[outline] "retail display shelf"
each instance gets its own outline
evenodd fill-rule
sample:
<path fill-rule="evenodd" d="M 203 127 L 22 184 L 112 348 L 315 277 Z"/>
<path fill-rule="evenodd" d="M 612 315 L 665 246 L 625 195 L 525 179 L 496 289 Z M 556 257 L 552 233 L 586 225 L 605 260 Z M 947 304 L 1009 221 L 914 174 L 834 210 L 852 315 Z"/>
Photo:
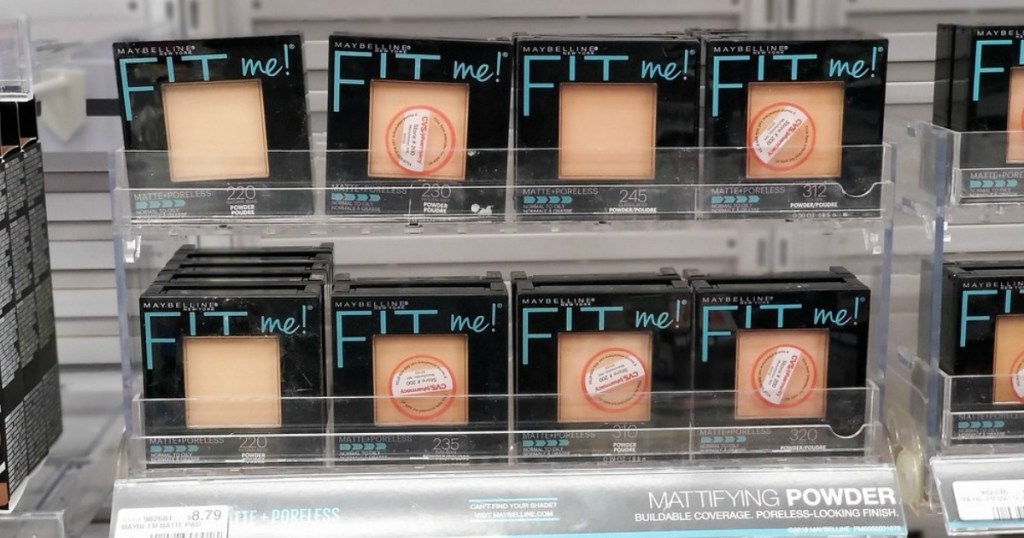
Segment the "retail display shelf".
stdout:
<path fill-rule="evenodd" d="M 919 313 L 896 325 L 891 365 L 887 372 L 885 416 L 904 493 L 909 506 L 920 512 L 941 512 L 949 535 L 1014 534 L 1024 530 L 1024 428 L 1024 410 L 1010 397 L 1016 389 L 1019 374 L 980 361 L 969 367 L 958 357 L 979 343 L 986 346 L 994 326 L 985 323 L 1013 313 L 1013 265 L 1010 261 L 1024 248 L 1020 233 L 1024 228 L 1024 207 L 1021 203 L 1018 168 L 985 164 L 984 149 L 1007 139 L 1008 132 L 959 133 L 919 121 L 908 126 L 906 140 L 900 143 L 902 161 L 897 173 L 897 210 L 895 220 L 894 278 L 916 289 Z M 986 304 L 976 298 L 993 295 L 1000 303 L 983 317 L 973 317 Z M 912 278 L 899 274 L 904 271 L 916 273 Z"/>

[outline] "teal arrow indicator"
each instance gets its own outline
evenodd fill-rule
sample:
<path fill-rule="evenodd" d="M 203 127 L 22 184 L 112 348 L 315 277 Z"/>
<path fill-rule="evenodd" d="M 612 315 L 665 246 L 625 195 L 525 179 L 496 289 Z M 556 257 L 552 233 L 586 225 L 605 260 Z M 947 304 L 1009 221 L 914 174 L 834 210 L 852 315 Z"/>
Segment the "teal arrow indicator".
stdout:
<path fill-rule="evenodd" d="M 559 441 L 558 446 L 562 447 L 569 446 L 569 440 L 567 439 L 562 439 L 560 440 Z"/>
<path fill-rule="evenodd" d="M 755 203 L 759 202 L 760 198 L 758 195 L 750 195 L 748 198 L 748 202 L 751 203 Z"/>
<path fill-rule="evenodd" d="M 199 448 L 198 445 L 188 445 L 187 450 L 190 453 L 194 453 L 198 452 Z"/>
<path fill-rule="evenodd" d="M 548 196 L 538 196 L 537 199 L 537 203 L 542 204 L 544 204 L 548 202 L 549 198 Z"/>
<path fill-rule="evenodd" d="M 524 204 L 532 204 L 536 203 L 536 198 L 533 196 L 525 196 L 524 199 Z"/>
<path fill-rule="evenodd" d="M 385 443 L 376 443 L 375 448 L 377 449 L 375 450 L 381 451 L 385 450 L 387 446 Z"/>
<path fill-rule="evenodd" d="M 725 439 L 721 436 L 715 436 L 713 442 L 717 444 L 718 443 L 722 443 L 724 440 Z"/>
<path fill-rule="evenodd" d="M 1015 179 L 1011 179 L 1007 180 L 1007 186 L 1010 187 L 1014 187 L 1018 186 L 1018 181 Z"/>
<path fill-rule="evenodd" d="M 723 200 L 725 204 L 731 204 L 735 202 L 735 198 L 734 196 L 726 195 Z"/>
<path fill-rule="evenodd" d="M 175 452 L 186 452 L 187 450 L 187 446 L 185 445 L 176 445 L 175 448 Z"/>
<path fill-rule="evenodd" d="M 707 436 L 702 436 L 700 440 L 700 443 L 705 444 L 711 443 L 711 437 Z"/>
<path fill-rule="evenodd" d="M 993 424 L 992 421 L 983 421 L 983 423 L 982 423 L 984 428 L 992 428 Z"/>
<path fill-rule="evenodd" d="M 971 428 L 978 428 L 981 426 L 981 422 L 979 421 L 972 421 L 971 424 Z"/>
<path fill-rule="evenodd" d="M 185 204 L 185 200 L 181 199 L 175 199 L 174 202 L 174 207 L 183 207 Z"/>
<path fill-rule="evenodd" d="M 566 204 L 571 203 L 573 199 L 571 196 L 562 196 L 561 199 L 561 203 Z"/>
<path fill-rule="evenodd" d="M 331 195 L 331 199 L 335 201 L 339 201 L 343 200 L 343 195 L 340 193 L 332 193 Z"/>
<path fill-rule="evenodd" d="M 982 183 L 982 187 L 985 188 L 991 188 L 993 185 L 993 181 L 989 180 L 983 180 Z"/>
<path fill-rule="evenodd" d="M 965 429 L 969 427 L 969 422 L 965 421 L 960 421 L 957 423 L 957 427 L 961 429 Z"/>
<path fill-rule="evenodd" d="M 737 442 L 741 443 L 746 442 L 747 438 L 745 435 L 739 435 L 741 436 L 737 436 Z"/>
<path fill-rule="evenodd" d="M 736 198 L 737 203 L 746 203 L 747 199 L 747 196 L 743 195 L 738 195 Z"/>
<path fill-rule="evenodd" d="M 711 197 L 711 203 L 714 204 L 718 204 L 722 203 L 724 197 L 716 195 Z"/>
<path fill-rule="evenodd" d="M 355 201 L 357 197 L 353 194 L 349 193 L 345 193 L 343 196 L 344 201 Z"/>
<path fill-rule="evenodd" d="M 369 200 L 369 196 L 365 194 L 357 194 L 356 199 L 357 197 L 357 201 L 364 202 Z"/>
<path fill-rule="evenodd" d="M 150 448 L 150 453 L 160 453 L 161 451 L 161 446 L 157 445 L 151 445 Z"/>
<path fill-rule="evenodd" d="M 145 201 L 136 201 L 135 203 L 135 207 L 137 210 L 146 209 L 148 205 L 149 204 Z"/>
<path fill-rule="evenodd" d="M 364 446 L 362 443 L 354 443 L 353 446 L 353 450 L 358 451 L 359 451 L 363 450 Z"/>
<path fill-rule="evenodd" d="M 731 443 L 735 442 L 736 438 L 733 436 L 726 436 L 725 438 L 725 442 L 727 443 Z"/>
<path fill-rule="evenodd" d="M 969 182 L 969 188 L 973 189 L 980 188 L 981 186 L 981 182 L 976 180 L 973 180 Z"/>
<path fill-rule="evenodd" d="M 1006 181 L 1004 180 L 995 180 L 994 185 L 997 188 L 1002 188 L 1006 186 Z"/>
<path fill-rule="evenodd" d="M 522 441 L 523 443 L 523 447 L 526 448 L 530 448 L 534 447 L 534 441 L 529 439 L 526 439 Z"/>
<path fill-rule="evenodd" d="M 342 451 L 350 451 L 352 447 L 352 445 L 348 443 L 343 443 L 339 444 L 339 450 Z"/>
<path fill-rule="evenodd" d="M 162 207 L 165 208 L 169 208 L 174 207 L 174 201 L 172 200 L 163 200 L 162 203 Z"/>
<path fill-rule="evenodd" d="M 993 425 L 994 425 L 995 428 L 1001 428 L 1005 426 L 1005 422 L 1001 420 L 996 420 Z"/>
<path fill-rule="evenodd" d="M 381 196 L 378 194 L 370 194 L 369 197 L 369 201 L 372 202 L 377 202 L 381 200 Z"/>

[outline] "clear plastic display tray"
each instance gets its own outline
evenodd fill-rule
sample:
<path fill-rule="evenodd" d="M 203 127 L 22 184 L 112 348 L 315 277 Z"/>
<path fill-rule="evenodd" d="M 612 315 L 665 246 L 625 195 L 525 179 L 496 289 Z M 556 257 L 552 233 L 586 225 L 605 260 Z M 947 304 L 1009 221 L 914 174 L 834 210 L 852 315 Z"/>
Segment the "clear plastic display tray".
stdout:
<path fill-rule="evenodd" d="M 1024 171 L 1015 165 L 995 166 L 985 163 L 994 151 L 1007 143 L 1007 132 L 960 133 L 921 122 L 908 125 L 896 174 L 898 181 L 893 264 L 892 358 L 886 376 L 885 418 L 892 440 L 907 502 L 916 509 L 942 511 L 950 534 L 1011 533 L 1024 530 L 1024 514 L 1014 508 L 983 518 L 969 507 L 972 497 L 998 507 L 1000 498 L 969 495 L 972 487 L 983 487 L 986 476 L 1012 481 L 1024 478 L 1024 453 L 1024 414 L 1019 406 L 991 404 L 995 384 L 1009 382 L 1009 376 L 975 375 L 952 375 L 939 368 L 944 319 L 950 306 L 942 304 L 942 263 L 952 261 L 985 261 L 1024 260 L 1024 241 L 1020 240 L 1024 224 L 1024 199 L 1017 195 L 1020 186 L 1015 177 Z M 1009 498 L 1016 494 L 1011 489 L 1003 492 Z M 1002 485 L 988 483 L 996 492 Z"/>
<path fill-rule="evenodd" d="M 176 203 L 207 188 L 138 189 L 128 182 L 129 163 L 166 162 L 166 153 L 117 152 L 112 158 L 116 247 L 128 428 L 122 469 L 114 494 L 113 535 L 148 515 L 185 519 L 180 529 L 200 529 L 187 519 L 198 512 L 216 533 L 224 523 L 231 538 L 279 535 L 299 528 L 308 536 L 384 536 L 415 529 L 420 536 L 526 535 L 843 536 L 905 536 L 906 530 L 894 467 L 880 423 L 878 380 L 884 376 L 892 222 L 892 147 L 873 145 L 878 167 L 862 181 L 865 197 L 850 199 L 837 181 L 755 181 L 705 185 L 700 180 L 703 160 L 745 148 L 667 150 L 658 158 L 678 159 L 680 175 L 665 184 L 541 181 L 517 187 L 511 176 L 490 185 L 409 181 L 402 185 L 373 185 L 374 191 L 332 187 L 325 179 L 326 151 L 306 153 L 313 171 L 310 188 L 229 184 L 216 195 L 254 197 L 298 194 L 311 201 L 309 213 L 222 216 L 175 214 Z M 138 297 L 180 246 L 257 246 L 335 244 L 335 272 L 394 277 L 480 274 L 488 270 L 557 274 L 650 271 L 663 267 L 741 274 L 820 270 L 841 264 L 872 289 L 868 384 L 859 388 L 826 390 L 827 419 L 744 426 L 691 422 L 690 416 L 731 412 L 736 392 L 653 392 L 650 401 L 678 411 L 668 427 L 553 426 L 500 420 L 471 431 L 461 428 L 400 432 L 407 437 L 426 438 L 431 450 L 404 454 L 371 437 L 373 427 L 333 418 L 272 435 L 218 434 L 147 429 L 147 421 L 178 413 L 186 401 L 142 399 Z M 457 211 L 442 215 L 407 211 L 330 213 L 330 199 L 366 204 L 400 188 L 407 200 L 439 195 L 455 201 L 472 193 L 504 198 L 504 211 Z M 524 205 L 566 205 L 539 191 L 564 188 L 605 191 L 634 209 L 531 214 L 516 210 Z M 330 411 L 353 401 L 351 397 L 295 399 L 285 404 Z M 551 395 L 493 395 L 509 408 Z M 510 162 L 543 157 L 539 152 L 510 152 Z M 208 446 L 245 445 L 227 458 Z M 841 195 L 849 207 L 813 200 Z"/>

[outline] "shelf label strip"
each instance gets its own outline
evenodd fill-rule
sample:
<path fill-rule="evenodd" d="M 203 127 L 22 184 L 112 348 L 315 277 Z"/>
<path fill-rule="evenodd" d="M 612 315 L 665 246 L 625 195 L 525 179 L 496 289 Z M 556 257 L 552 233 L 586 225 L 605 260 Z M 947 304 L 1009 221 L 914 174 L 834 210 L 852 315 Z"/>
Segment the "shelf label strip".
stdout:
<path fill-rule="evenodd" d="M 305 537 L 375 537 L 405 535 L 412 529 L 421 537 L 494 535 L 548 537 L 577 536 L 725 537 L 731 536 L 906 536 L 904 513 L 892 467 L 864 467 L 727 471 L 691 470 L 668 467 L 649 469 L 597 468 L 529 470 L 490 472 L 384 474 L 367 477 L 339 475 L 263 478 L 120 482 L 115 489 L 114 507 L 120 513 L 133 508 L 192 502 L 198 499 L 230 500 L 230 538 L 251 538 L 286 535 L 300 527 Z M 114 538 L 155 538 L 148 535 L 118 535 Z"/>

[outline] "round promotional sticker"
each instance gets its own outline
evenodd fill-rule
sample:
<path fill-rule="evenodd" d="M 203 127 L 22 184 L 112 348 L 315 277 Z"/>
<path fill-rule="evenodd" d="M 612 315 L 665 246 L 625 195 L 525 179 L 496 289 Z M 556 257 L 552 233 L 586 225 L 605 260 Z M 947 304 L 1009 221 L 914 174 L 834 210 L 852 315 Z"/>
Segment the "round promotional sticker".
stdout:
<path fill-rule="evenodd" d="M 454 375 L 446 363 L 439 358 L 427 355 L 417 355 L 404 359 L 392 372 L 389 386 L 393 404 L 403 415 L 416 420 L 430 420 L 443 414 L 453 403 L 457 388 Z"/>
<path fill-rule="evenodd" d="M 791 103 L 775 103 L 764 108 L 751 119 L 748 131 L 750 152 L 762 165 L 773 170 L 783 171 L 795 168 L 807 160 L 813 150 L 815 141 L 815 129 L 814 122 L 806 111 L 799 106 Z"/>
<path fill-rule="evenodd" d="M 1021 402 L 1024 402 L 1024 352 L 1021 355 L 1017 357 L 1011 368 L 1010 380 L 1014 393 Z"/>
<path fill-rule="evenodd" d="M 445 114 L 436 108 L 424 105 L 418 105 L 403 109 L 392 118 L 385 133 L 385 142 L 389 156 L 393 163 L 406 171 L 418 174 L 430 174 L 442 168 L 452 157 L 455 144 L 455 131 L 453 123 Z"/>
<path fill-rule="evenodd" d="M 814 358 L 805 350 L 797 346 L 789 345 L 779 345 L 766 350 L 755 362 L 752 374 L 753 387 L 761 399 L 772 406 L 783 407 L 795 406 L 810 397 L 814 390 L 817 376 L 817 365 Z"/>
<path fill-rule="evenodd" d="M 591 404 L 600 409 L 613 412 L 625 411 L 638 403 L 644 398 L 647 387 L 647 369 L 638 356 L 630 351 L 622 348 L 609 348 L 599 352 L 589 359 L 583 368 L 582 388 L 586 397 Z"/>

